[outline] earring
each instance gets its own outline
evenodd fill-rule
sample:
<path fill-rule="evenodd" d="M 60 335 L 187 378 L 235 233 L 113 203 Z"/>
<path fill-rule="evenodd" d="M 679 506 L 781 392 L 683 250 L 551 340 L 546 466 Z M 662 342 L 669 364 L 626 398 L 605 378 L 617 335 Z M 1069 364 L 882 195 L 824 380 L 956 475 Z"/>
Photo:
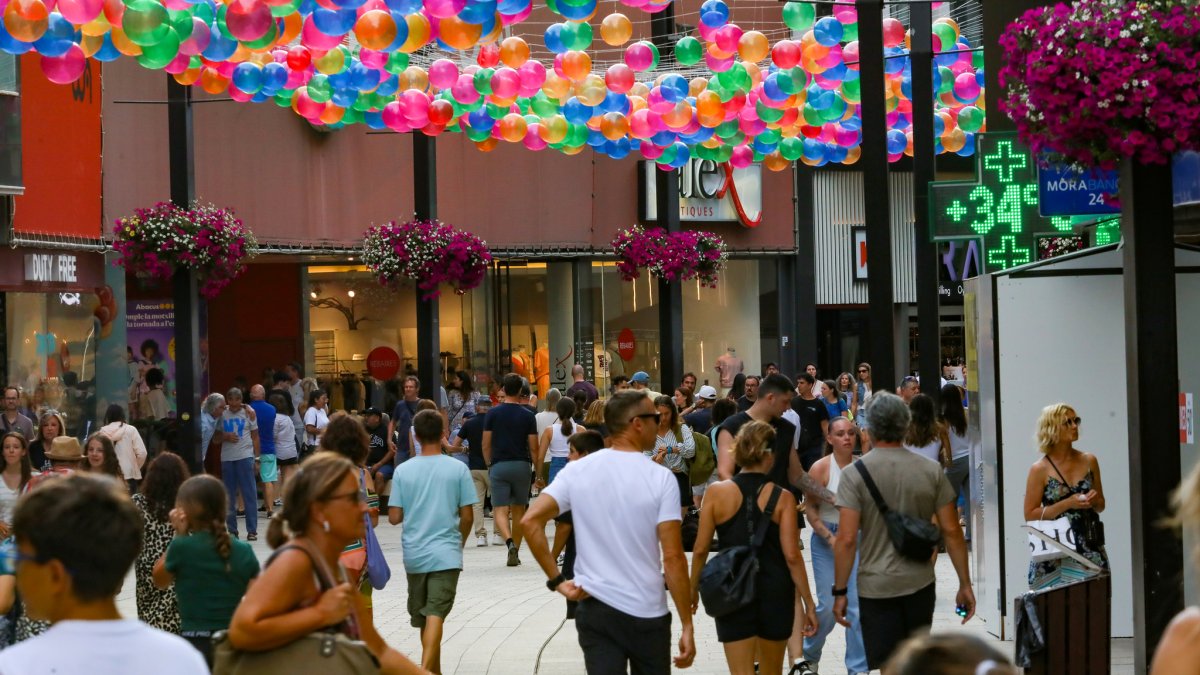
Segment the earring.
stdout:
<path fill-rule="evenodd" d="M 322 522 L 322 526 L 325 533 L 329 533 L 330 531 L 330 525 L 328 521 L 327 520 Z"/>

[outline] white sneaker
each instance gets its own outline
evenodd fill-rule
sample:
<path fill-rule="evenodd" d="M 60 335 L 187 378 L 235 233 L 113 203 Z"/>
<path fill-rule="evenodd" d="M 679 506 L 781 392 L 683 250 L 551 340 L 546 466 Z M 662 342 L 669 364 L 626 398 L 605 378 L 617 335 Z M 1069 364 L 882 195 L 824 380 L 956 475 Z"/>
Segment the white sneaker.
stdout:
<path fill-rule="evenodd" d="M 488 545 L 488 541 L 486 535 L 478 535 L 477 540 L 477 547 L 485 547 Z"/>
<path fill-rule="evenodd" d="M 493 533 L 492 540 L 492 546 L 505 546 L 505 541 L 501 537 L 499 533 Z"/>

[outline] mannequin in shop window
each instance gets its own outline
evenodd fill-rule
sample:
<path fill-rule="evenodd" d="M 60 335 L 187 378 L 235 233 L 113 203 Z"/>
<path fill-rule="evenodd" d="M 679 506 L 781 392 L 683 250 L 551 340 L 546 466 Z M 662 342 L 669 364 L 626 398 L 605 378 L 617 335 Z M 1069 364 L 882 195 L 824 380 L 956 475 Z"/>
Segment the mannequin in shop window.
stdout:
<path fill-rule="evenodd" d="M 548 343 L 543 342 L 534 353 L 533 364 L 537 390 L 536 390 L 539 397 L 545 398 L 550 388 L 550 359 Z"/>
<path fill-rule="evenodd" d="M 518 349 L 512 353 L 511 358 L 514 372 L 522 377 L 527 381 L 532 381 L 533 362 L 532 358 L 527 354 L 525 345 L 519 345 Z"/>
<path fill-rule="evenodd" d="M 720 376 L 720 382 L 722 387 L 727 389 L 733 386 L 734 377 L 744 372 L 744 364 L 742 359 L 736 355 L 736 348 L 729 346 L 725 353 L 718 357 L 715 368 Z"/>

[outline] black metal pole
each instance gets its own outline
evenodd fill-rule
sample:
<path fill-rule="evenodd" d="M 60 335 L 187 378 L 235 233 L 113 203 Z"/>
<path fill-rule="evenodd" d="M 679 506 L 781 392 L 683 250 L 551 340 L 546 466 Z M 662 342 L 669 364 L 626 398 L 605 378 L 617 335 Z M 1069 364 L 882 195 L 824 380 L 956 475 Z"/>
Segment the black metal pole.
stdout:
<path fill-rule="evenodd" d="M 862 157 L 864 181 L 865 223 L 867 232 L 868 258 L 869 341 L 867 351 L 872 368 L 872 379 L 876 386 L 890 389 L 896 385 L 895 368 L 895 325 L 890 198 L 886 141 L 886 109 L 882 20 L 883 0 L 855 0 L 859 21 L 862 139 Z"/>
<path fill-rule="evenodd" d="M 815 172 L 810 166 L 797 164 L 794 168 L 794 211 L 797 252 L 794 268 L 795 300 L 794 324 L 795 338 L 795 361 L 790 369 L 782 370 L 789 377 L 793 377 L 805 364 L 806 360 L 818 361 L 818 348 L 816 306 L 816 290 L 815 215 L 814 211 L 815 193 L 814 186 Z"/>
<path fill-rule="evenodd" d="M 1168 622 L 1183 608 L 1181 582 L 1184 569 L 1180 540 L 1160 530 L 1160 520 L 1170 512 L 1169 497 L 1181 480 L 1181 453 L 1178 432 L 1178 350 L 1172 178 L 1171 165 L 1140 165 L 1127 160 L 1120 174 L 1121 187 L 1126 353 L 1130 503 L 1132 528 L 1135 672 L 1145 674 Z"/>
<path fill-rule="evenodd" d="M 421 383 L 420 396 L 437 402 L 442 380 L 440 348 L 440 306 L 438 298 L 424 299 L 424 291 L 418 288 L 415 292 L 417 335 L 417 375 Z M 420 220 L 437 219 L 437 192 L 436 139 L 419 131 L 414 131 L 412 135 L 413 144 L 414 194 L 414 216 Z"/>
<path fill-rule="evenodd" d="M 933 122 L 934 114 L 933 96 L 932 4 L 922 2 L 910 5 L 912 41 L 911 55 L 912 69 L 912 109 L 914 148 L 913 177 L 915 230 L 914 234 L 918 323 L 919 372 L 922 392 L 938 400 L 940 379 L 940 351 L 939 294 L 937 248 L 930 237 L 929 185 L 936 177 Z"/>
<path fill-rule="evenodd" d="M 659 339 L 660 385 L 662 392 L 669 394 L 679 382 L 684 371 L 683 347 L 682 282 L 668 282 L 659 278 L 657 285 L 659 296 Z M 656 169 L 656 203 L 658 224 L 670 233 L 680 231 L 678 170 L 663 171 Z M 676 29 L 673 4 L 651 17 L 652 38 L 665 59 L 670 53 L 669 39 Z"/>
<path fill-rule="evenodd" d="M 177 420 L 176 446 L 194 474 L 202 468 L 199 421 L 200 404 L 199 377 L 199 318 L 200 300 L 196 273 L 192 269 L 180 266 L 175 271 L 172 283 L 175 343 L 175 373 Z M 178 83 L 173 77 L 167 76 L 169 179 L 171 201 L 179 207 L 188 208 L 195 197 L 194 154 L 191 89 Z"/>

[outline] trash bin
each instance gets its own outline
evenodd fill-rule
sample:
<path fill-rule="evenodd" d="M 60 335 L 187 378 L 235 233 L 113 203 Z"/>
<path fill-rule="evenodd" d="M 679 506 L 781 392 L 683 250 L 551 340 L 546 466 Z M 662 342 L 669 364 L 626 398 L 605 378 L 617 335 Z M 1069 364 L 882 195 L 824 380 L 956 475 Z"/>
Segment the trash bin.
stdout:
<path fill-rule="evenodd" d="M 1105 573 L 1088 579 L 1067 583 L 1024 594 L 1015 599 L 1014 614 L 1016 621 L 1015 663 L 1027 673 L 1038 675 L 1094 675 L 1110 672 L 1111 654 L 1111 576 Z"/>

